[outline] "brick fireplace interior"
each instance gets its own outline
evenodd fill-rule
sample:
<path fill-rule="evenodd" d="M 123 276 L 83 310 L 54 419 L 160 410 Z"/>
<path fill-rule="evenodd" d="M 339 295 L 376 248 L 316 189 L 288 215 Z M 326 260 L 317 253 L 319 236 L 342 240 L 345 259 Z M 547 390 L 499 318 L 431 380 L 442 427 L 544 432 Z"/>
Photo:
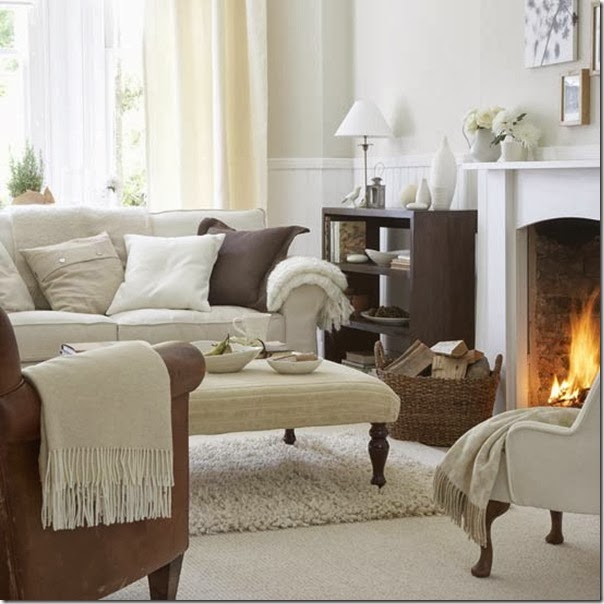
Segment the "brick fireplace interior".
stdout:
<path fill-rule="evenodd" d="M 529 406 L 547 405 L 551 390 L 553 377 L 566 378 L 569 368 L 569 351 L 571 340 L 571 312 L 584 306 L 593 292 L 600 292 L 600 222 L 592 220 L 571 218 L 562 218 L 543 221 L 528 227 L 528 244 L 529 382 Z M 598 354 L 599 356 L 600 300 L 598 295 L 594 305 L 593 330 L 597 330 Z"/>

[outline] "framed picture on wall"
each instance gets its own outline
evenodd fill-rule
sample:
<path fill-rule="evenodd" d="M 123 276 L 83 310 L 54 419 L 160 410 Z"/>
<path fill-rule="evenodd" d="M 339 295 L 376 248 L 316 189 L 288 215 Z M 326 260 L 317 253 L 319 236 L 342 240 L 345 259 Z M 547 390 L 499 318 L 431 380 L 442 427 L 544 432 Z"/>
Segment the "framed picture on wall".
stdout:
<path fill-rule="evenodd" d="M 601 46 L 601 39 L 600 35 L 601 27 L 601 4 L 598 0 L 592 3 L 591 28 L 591 71 L 592 75 L 600 74 Z"/>
<path fill-rule="evenodd" d="M 590 78 L 588 69 L 582 69 L 578 72 L 561 76 L 561 124 L 566 126 L 583 125 L 589 124 L 590 120 L 590 109 L 589 105 L 590 97 Z"/>
<path fill-rule="evenodd" d="M 577 0 L 524 0 L 524 65 L 528 68 L 540 67 L 558 63 L 569 62 L 577 60 L 577 53 L 578 5 Z"/>

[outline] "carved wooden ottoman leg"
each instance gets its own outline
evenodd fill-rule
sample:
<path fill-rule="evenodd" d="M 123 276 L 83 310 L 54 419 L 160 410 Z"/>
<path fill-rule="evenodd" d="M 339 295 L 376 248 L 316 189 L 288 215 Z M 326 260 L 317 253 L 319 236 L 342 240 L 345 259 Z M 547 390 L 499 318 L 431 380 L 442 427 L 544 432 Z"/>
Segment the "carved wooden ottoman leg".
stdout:
<path fill-rule="evenodd" d="M 371 438 L 369 443 L 368 448 L 373 470 L 373 475 L 371 480 L 371 484 L 376 485 L 380 488 L 387 482 L 384 476 L 384 469 L 389 450 L 389 444 L 387 440 L 388 430 L 385 423 L 372 423 L 369 433 Z"/>
<path fill-rule="evenodd" d="M 510 503 L 490 500 L 487 507 L 486 514 L 486 522 L 487 544 L 485 547 L 481 547 L 481 552 L 479 560 L 471 570 L 472 575 L 481 578 L 488 577 L 491 572 L 493 553 L 491 537 L 491 524 L 496 518 L 506 512 L 510 508 Z"/>
<path fill-rule="evenodd" d="M 283 440 L 286 444 L 291 445 L 292 445 L 296 442 L 296 438 L 294 429 L 285 429 Z"/>
<path fill-rule="evenodd" d="M 545 538 L 546 542 L 553 544 L 562 544 L 564 540 L 562 529 L 562 512 L 554 511 L 550 511 L 551 521 L 551 529 L 549 534 Z"/>
<path fill-rule="evenodd" d="M 148 581 L 151 600 L 176 600 L 176 596 L 178 587 L 181 568 L 184 555 L 180 555 L 171 562 L 148 575 Z"/>

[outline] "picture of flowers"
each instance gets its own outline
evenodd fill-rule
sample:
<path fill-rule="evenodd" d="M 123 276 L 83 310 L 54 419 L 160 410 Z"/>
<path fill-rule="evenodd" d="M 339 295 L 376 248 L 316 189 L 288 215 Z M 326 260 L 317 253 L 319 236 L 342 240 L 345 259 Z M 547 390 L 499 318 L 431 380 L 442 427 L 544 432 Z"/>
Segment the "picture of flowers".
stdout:
<path fill-rule="evenodd" d="M 539 67 L 559 63 L 574 61 L 577 57 L 577 0 L 525 0 L 525 67 Z"/>

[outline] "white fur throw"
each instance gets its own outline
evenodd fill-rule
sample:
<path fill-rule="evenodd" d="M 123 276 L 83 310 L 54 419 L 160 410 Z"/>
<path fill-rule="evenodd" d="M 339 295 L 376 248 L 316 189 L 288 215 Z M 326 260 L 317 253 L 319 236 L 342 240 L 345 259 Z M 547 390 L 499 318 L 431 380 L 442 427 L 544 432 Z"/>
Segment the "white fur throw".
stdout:
<path fill-rule="evenodd" d="M 267 286 L 267 309 L 274 312 L 279 310 L 293 289 L 305 284 L 316 285 L 324 290 L 327 297 L 324 305 L 319 312 L 317 324 L 322 329 L 329 330 L 333 328 L 338 329 L 344 324 L 348 324 L 350 315 L 354 310 L 344 292 L 347 287 L 347 281 L 345 276 L 339 268 L 329 262 L 316 258 L 299 256 L 288 258 L 279 263 L 268 277 Z"/>
<path fill-rule="evenodd" d="M 434 499 L 454 521 L 458 526 L 462 526 L 470 538 L 483 547 L 487 545 L 486 522 L 486 510 L 497 476 L 508 430 L 518 421 L 532 421 L 570 427 L 580 411 L 573 408 L 535 407 L 528 409 L 517 409 L 499 414 L 479 424 L 460 437 L 453 445 L 437 468 L 434 478 Z"/>
<path fill-rule="evenodd" d="M 42 490 L 42 527 L 52 526 L 55 530 L 136 521 L 148 518 L 170 517 L 173 480 L 173 464 L 170 380 L 167 368 L 159 354 L 145 342 L 121 342 L 114 345 L 66 357 L 58 357 L 23 370 L 24 375 L 33 383 L 41 398 L 41 435 L 39 465 Z"/>

